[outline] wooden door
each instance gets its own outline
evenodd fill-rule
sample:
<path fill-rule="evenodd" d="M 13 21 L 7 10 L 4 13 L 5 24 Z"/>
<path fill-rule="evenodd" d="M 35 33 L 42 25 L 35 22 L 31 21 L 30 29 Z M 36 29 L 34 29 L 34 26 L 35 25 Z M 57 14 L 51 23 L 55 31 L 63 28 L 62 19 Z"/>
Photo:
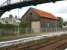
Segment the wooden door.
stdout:
<path fill-rule="evenodd" d="M 35 21 L 31 22 L 32 33 L 33 32 L 40 32 L 40 21 Z"/>

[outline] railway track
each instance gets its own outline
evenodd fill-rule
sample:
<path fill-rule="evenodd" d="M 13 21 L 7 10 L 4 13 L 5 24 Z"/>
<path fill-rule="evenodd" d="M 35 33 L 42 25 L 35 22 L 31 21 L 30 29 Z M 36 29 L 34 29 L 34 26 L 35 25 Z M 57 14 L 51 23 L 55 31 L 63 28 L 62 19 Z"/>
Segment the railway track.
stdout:
<path fill-rule="evenodd" d="M 1 48 L 0 50 L 64 50 L 67 46 L 67 35 L 64 35 L 60 36 L 50 37 L 45 40 L 45 39 L 38 40 L 36 41 L 37 40 L 33 41 L 27 43 L 15 45 L 9 47 Z"/>
<path fill-rule="evenodd" d="M 63 49 L 67 48 L 67 35 L 59 35 L 61 36 L 57 36 L 46 38 L 45 40 L 43 37 L 43 39 L 31 41 L 26 43 L 22 43 L 14 45 L 8 46 L 1 48 L 0 49 L 1 50 L 65 50 Z"/>
<path fill-rule="evenodd" d="M 46 42 L 48 43 L 43 43 L 30 46 L 24 47 L 25 48 L 21 47 L 16 49 L 17 50 L 64 50 L 67 46 L 67 37 L 58 37 L 57 39 L 53 38 L 55 39 L 51 39 L 51 41 Z"/>

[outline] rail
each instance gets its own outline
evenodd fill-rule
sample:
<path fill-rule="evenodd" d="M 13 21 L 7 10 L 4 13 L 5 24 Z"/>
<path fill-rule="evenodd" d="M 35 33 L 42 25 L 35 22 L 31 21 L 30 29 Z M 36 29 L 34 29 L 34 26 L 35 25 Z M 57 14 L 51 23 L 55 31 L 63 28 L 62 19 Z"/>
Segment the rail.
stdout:
<path fill-rule="evenodd" d="M 62 47 L 64 50 L 67 45 L 66 42 L 67 43 L 67 35 L 55 36 L 53 37 L 46 38 L 46 41 L 45 38 L 43 39 L 32 41 L 26 43 L 20 43 L 21 44 L 12 45 L 4 48 L 0 48 L 1 50 L 30 50 L 31 49 L 31 50 L 43 50 L 46 49 L 46 50 L 49 49 L 52 50 L 52 49 L 54 50 L 57 49 L 57 50 L 60 50 L 61 48 Z M 52 46 L 54 46 L 52 47 Z M 62 37 L 63 36 L 63 37 Z M 63 47 L 62 46 L 63 46 Z"/>
<path fill-rule="evenodd" d="M 18 44 L 23 43 L 23 44 L 28 42 L 37 40 L 50 37 L 55 36 L 59 36 L 65 34 L 67 34 L 66 32 L 60 32 L 59 34 L 57 33 L 49 33 L 45 35 L 40 35 L 31 37 L 18 39 L 9 41 L 1 42 L 0 43 L 0 47 L 2 47 L 14 45 Z"/>

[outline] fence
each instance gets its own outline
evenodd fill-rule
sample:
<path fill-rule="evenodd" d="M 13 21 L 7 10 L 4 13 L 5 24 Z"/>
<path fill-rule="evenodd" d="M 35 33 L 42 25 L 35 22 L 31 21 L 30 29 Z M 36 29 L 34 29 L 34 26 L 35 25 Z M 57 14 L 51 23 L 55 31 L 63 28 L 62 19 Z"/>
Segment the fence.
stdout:
<path fill-rule="evenodd" d="M 16 28 L 12 29 L 7 29 L 9 30 L 5 29 L 5 30 L 0 29 L 0 35 L 12 35 L 18 33 L 25 33 L 38 32 L 56 32 L 67 31 L 67 28 L 41 28 L 37 30 L 38 29 L 33 30 L 35 29 L 27 28 Z M 36 30 L 36 31 L 35 32 L 35 30 Z"/>
<path fill-rule="evenodd" d="M 41 28 L 39 29 L 37 28 L 37 29 L 30 29 L 30 28 L 26 28 L 25 32 L 61 32 L 61 31 L 67 31 L 67 28 Z M 38 30 L 37 29 L 38 29 Z M 36 30 L 37 30 L 37 31 Z"/>

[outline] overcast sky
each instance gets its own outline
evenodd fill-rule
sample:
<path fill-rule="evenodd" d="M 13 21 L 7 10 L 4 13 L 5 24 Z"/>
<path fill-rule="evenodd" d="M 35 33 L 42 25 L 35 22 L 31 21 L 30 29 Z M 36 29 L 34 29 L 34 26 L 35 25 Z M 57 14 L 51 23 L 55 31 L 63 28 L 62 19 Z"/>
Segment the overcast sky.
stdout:
<path fill-rule="evenodd" d="M 18 8 L 16 9 L 14 9 L 8 12 L 8 11 L 3 14 L 2 17 L 3 18 L 4 17 L 8 17 L 10 15 L 8 14 L 13 14 L 14 17 L 15 15 L 19 16 L 20 19 L 24 13 L 31 7 L 39 9 L 45 11 L 49 12 L 55 15 L 56 16 L 62 17 L 64 20 L 65 22 L 67 19 L 67 1 L 59 1 L 55 3 L 49 2 L 51 3 L 48 3 L 40 4 L 36 6 L 30 6 L 24 7 L 19 9 L 19 14 L 18 12 Z M 1 3 L 0 2 L 0 6 L 2 2 L 6 1 L 4 0 L 0 0 Z M 14 0 L 12 0 L 12 2 L 16 1 Z M 17 1 L 19 0 L 16 0 Z"/>

